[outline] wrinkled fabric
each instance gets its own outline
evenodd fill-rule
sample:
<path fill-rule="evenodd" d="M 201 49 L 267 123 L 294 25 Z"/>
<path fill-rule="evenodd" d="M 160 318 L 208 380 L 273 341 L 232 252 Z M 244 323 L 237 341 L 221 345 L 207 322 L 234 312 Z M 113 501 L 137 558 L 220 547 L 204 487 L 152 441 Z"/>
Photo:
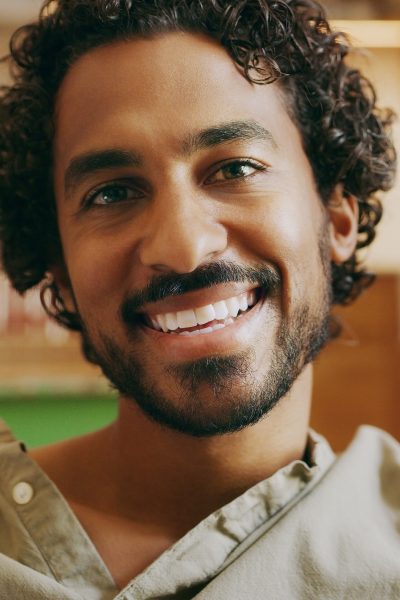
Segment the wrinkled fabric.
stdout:
<path fill-rule="evenodd" d="M 0 430 L 0 600 L 104 600 L 197 599 L 218 600 L 268 599 L 277 600 L 304 599 L 382 600 L 400 598 L 400 446 L 394 439 L 380 430 L 367 426 L 360 428 L 353 442 L 343 454 L 336 458 L 326 440 L 311 430 L 306 454 L 310 463 L 298 460 L 281 469 L 202 521 L 128 584 L 122 591 L 118 591 L 112 577 L 93 544 L 59 491 L 2 423 Z M 15 500 L 15 485 L 27 482 L 33 490 L 32 498 L 23 505 Z"/>

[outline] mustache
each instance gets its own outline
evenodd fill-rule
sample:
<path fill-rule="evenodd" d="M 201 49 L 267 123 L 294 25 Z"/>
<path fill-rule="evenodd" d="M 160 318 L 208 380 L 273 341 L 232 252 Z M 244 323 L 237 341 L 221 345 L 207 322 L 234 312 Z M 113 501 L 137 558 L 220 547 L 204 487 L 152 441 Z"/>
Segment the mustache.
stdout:
<path fill-rule="evenodd" d="M 120 312 L 123 322 L 130 322 L 134 313 L 140 312 L 143 306 L 150 303 L 159 301 L 172 296 L 179 296 L 191 291 L 209 288 L 219 284 L 235 282 L 246 282 L 256 284 L 269 293 L 276 291 L 282 285 L 282 276 L 278 269 L 269 265 L 243 266 L 229 262 L 217 261 L 210 264 L 202 266 L 190 273 L 178 274 L 166 274 L 153 277 L 145 288 L 134 293 L 123 302 Z"/>

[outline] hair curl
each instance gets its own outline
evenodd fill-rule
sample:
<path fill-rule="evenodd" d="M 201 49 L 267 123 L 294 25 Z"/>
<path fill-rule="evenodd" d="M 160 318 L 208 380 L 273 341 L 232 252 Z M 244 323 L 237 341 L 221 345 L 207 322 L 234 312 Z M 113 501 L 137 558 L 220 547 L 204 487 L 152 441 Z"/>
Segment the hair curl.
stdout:
<path fill-rule="evenodd" d="M 345 35 L 331 30 L 321 5 L 311 0 L 49 0 L 43 5 L 38 22 L 20 28 L 11 38 L 9 62 L 14 81 L 13 85 L 2 88 L 0 96 L 0 232 L 3 265 L 14 287 L 21 293 L 42 281 L 50 266 L 62 258 L 52 184 L 52 151 L 54 102 L 61 82 L 71 64 L 89 49 L 115 41 L 179 30 L 205 34 L 219 41 L 242 69 L 248 79 L 257 84 L 278 83 L 286 92 L 289 110 L 301 133 L 305 150 L 310 161 L 322 200 L 325 204 L 335 186 L 341 182 L 346 194 L 356 196 L 359 206 L 359 235 L 357 249 L 363 248 L 372 242 L 383 210 L 375 192 L 388 190 L 392 185 L 395 166 L 395 153 L 389 134 L 392 112 L 378 110 L 374 90 L 369 81 L 345 61 L 350 49 Z M 361 266 L 356 253 L 342 265 L 332 265 L 332 302 L 344 304 L 355 298 L 373 279 Z M 79 325 L 67 321 L 63 324 L 79 330 Z"/>

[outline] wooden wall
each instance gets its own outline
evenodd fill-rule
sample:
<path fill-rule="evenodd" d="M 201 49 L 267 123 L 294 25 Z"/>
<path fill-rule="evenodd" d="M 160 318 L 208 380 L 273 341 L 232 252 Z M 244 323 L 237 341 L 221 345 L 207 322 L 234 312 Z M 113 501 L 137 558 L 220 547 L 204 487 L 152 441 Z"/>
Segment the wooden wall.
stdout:
<path fill-rule="evenodd" d="M 312 427 L 328 437 L 336 451 L 343 449 L 350 440 L 357 426 L 363 423 L 375 425 L 384 429 L 400 440 L 400 276 L 382 275 L 354 304 L 336 311 L 343 325 L 343 335 L 332 343 L 322 352 L 315 365 L 315 381 L 312 417 Z"/>

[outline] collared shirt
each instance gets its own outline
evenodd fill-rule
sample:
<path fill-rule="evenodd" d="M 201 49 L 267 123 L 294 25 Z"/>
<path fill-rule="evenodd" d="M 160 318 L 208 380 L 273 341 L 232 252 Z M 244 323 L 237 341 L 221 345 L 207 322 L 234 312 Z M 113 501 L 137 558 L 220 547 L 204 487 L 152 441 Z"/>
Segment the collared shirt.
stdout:
<path fill-rule="evenodd" d="M 281 469 L 202 521 L 120 591 L 93 544 L 57 488 L 26 453 L 23 445 L 16 441 L 3 423 L 0 428 L 0 600 L 144 600 L 157 599 L 242 600 L 265 599 L 278 600 L 305 599 L 382 600 L 400 598 L 400 445 L 387 434 L 367 425 L 361 428 L 347 451 L 337 458 L 324 438 L 310 430 L 307 452 L 310 464 L 297 460 Z"/>

